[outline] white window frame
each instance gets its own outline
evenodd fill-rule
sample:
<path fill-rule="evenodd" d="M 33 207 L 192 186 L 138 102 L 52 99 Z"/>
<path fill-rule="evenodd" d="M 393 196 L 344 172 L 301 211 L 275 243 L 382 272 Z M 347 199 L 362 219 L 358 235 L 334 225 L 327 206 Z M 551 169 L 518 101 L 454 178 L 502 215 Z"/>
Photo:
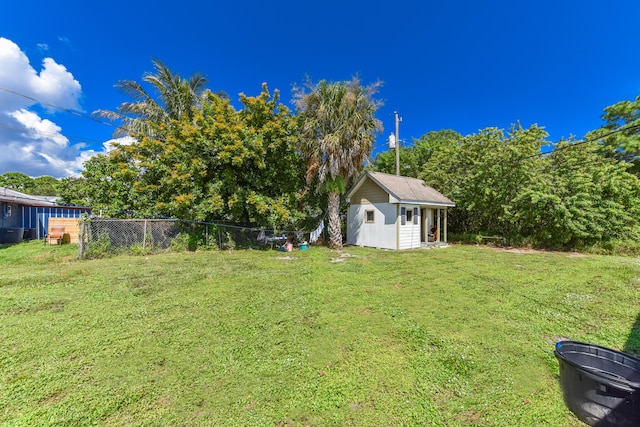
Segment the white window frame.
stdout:
<path fill-rule="evenodd" d="M 365 223 L 375 223 L 375 210 L 369 209 L 365 211 Z M 369 219 L 369 214 L 371 214 L 371 219 Z"/>

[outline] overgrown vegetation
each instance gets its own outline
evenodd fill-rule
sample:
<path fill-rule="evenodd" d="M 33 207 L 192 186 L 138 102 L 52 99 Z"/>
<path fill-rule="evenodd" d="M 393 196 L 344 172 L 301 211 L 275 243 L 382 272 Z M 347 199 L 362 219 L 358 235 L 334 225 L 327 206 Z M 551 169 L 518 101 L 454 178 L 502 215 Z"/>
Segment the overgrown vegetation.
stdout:
<path fill-rule="evenodd" d="M 285 254 L 274 251 L 227 251 L 163 254 L 146 257 L 119 256 L 101 260 L 75 261 L 75 245 L 45 246 L 35 243 L 0 247 L 2 278 L 0 285 L 0 424 L 16 426 L 39 425 L 169 425 L 342 426 L 419 425 L 442 426 L 582 426 L 564 405 L 558 381 L 558 365 L 552 353 L 556 340 L 565 337 L 632 352 L 640 351 L 640 265 L 636 258 L 589 256 L 561 253 L 502 251 L 473 246 L 453 246 L 443 250 L 383 251 L 348 247 L 340 253 L 317 247 Z"/>
<path fill-rule="evenodd" d="M 428 133 L 413 146 L 404 150 L 411 172 L 456 202 L 456 208 L 449 211 L 449 231 L 454 234 L 480 234 L 502 236 L 509 245 L 568 250 L 620 246 L 620 242 L 640 242 L 640 179 L 628 171 L 631 164 L 600 155 L 598 141 L 562 141 L 554 145 L 547 141 L 547 132 L 535 125 L 527 129 L 515 125 L 509 133 L 493 127 L 465 137 L 450 131 Z M 390 154 L 383 154 L 378 160 L 379 168 L 388 169 Z"/>
<path fill-rule="evenodd" d="M 105 233 L 100 233 L 97 237 L 86 243 L 86 247 L 82 256 L 86 259 L 93 259 L 104 258 L 109 257 L 113 255 L 111 241 L 109 234 Z"/>

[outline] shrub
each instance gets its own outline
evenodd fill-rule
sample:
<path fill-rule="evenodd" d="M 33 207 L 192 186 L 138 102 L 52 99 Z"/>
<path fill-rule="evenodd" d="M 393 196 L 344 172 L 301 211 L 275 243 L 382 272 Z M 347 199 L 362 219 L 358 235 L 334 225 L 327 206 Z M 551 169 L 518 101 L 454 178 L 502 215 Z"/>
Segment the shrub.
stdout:
<path fill-rule="evenodd" d="M 579 249 L 583 252 L 594 254 L 603 255 L 633 256 L 640 256 L 640 243 L 635 241 L 625 240 L 608 240 L 610 241 L 599 242 L 587 247 L 581 248 Z"/>
<path fill-rule="evenodd" d="M 93 259 L 104 258 L 108 257 L 112 255 L 112 247 L 111 240 L 109 234 L 105 233 L 101 233 L 94 241 L 88 242 L 85 250 L 83 256 L 86 259 Z"/>

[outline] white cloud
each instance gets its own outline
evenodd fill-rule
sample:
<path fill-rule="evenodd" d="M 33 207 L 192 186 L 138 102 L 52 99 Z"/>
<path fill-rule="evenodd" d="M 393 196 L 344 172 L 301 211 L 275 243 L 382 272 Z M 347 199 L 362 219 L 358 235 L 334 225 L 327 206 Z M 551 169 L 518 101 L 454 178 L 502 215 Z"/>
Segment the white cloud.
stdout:
<path fill-rule="evenodd" d="M 6 131 L 0 128 L 0 145 L 2 145 L 3 156 L 0 160 L 0 170 L 5 172 L 12 171 L 18 171 L 33 176 L 51 175 L 55 177 L 74 176 L 82 169 L 83 163 L 96 153 L 91 150 L 83 150 L 84 144 L 70 145 L 68 138 L 61 134 L 61 128 L 50 120 L 41 118 L 36 114 L 25 109 L 6 114 L 5 116 L 14 120 L 16 125 Z"/>
<path fill-rule="evenodd" d="M 43 141 L 43 145 L 51 146 L 51 148 L 64 149 L 68 144 L 68 139 L 59 133 L 62 129 L 54 123 L 47 119 L 42 119 L 36 114 L 25 109 L 20 110 L 8 114 L 24 127 L 26 135 L 35 141 Z"/>
<path fill-rule="evenodd" d="M 58 36 L 58 40 L 64 44 L 71 46 L 71 43 L 69 39 L 65 36 Z"/>
<path fill-rule="evenodd" d="M 78 100 L 81 94 L 81 88 L 80 84 L 64 66 L 56 63 L 52 58 L 45 58 L 43 61 L 43 68 L 38 77 L 31 80 L 31 87 L 34 92 L 38 94 L 38 98 L 53 105 L 64 108 L 80 111 L 81 109 Z"/>
<path fill-rule="evenodd" d="M 105 152 L 109 152 L 116 148 L 120 145 L 131 145 L 134 141 L 135 143 L 136 139 L 132 137 L 128 136 L 118 138 L 114 139 L 108 141 L 103 144 L 104 150 Z"/>
<path fill-rule="evenodd" d="M 51 113 L 57 112 L 51 105 L 66 109 L 81 111 L 79 100 L 82 94 L 81 85 L 67 69 L 64 65 L 59 64 L 52 58 L 44 58 L 40 72 L 31 66 L 29 59 L 14 41 L 0 37 L 0 87 L 7 90 L 0 90 L 0 169 L 0 174 L 12 171 L 18 171 L 34 177 L 45 175 L 61 177 L 78 175 L 85 161 L 97 152 L 87 149 L 83 143 L 72 144 L 64 134 L 62 128 L 49 119 L 43 118 L 29 109 L 39 104 Z M 108 141 L 104 146 L 106 152 L 110 147 Z M 44 51 L 44 45 L 38 45 Z"/>

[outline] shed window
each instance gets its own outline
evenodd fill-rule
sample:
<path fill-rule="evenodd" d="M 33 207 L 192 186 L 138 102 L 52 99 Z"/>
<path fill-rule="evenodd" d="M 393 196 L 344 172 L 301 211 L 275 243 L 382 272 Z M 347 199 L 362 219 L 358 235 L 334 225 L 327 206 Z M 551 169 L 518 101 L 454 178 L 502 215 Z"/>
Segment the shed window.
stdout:
<path fill-rule="evenodd" d="M 367 223 L 371 223 L 375 222 L 375 211 L 373 210 L 367 210 L 366 213 L 366 217 L 365 222 Z"/>
<path fill-rule="evenodd" d="M 413 219 L 413 211 L 411 209 L 407 209 L 406 212 L 406 221 L 409 223 L 411 223 Z"/>

